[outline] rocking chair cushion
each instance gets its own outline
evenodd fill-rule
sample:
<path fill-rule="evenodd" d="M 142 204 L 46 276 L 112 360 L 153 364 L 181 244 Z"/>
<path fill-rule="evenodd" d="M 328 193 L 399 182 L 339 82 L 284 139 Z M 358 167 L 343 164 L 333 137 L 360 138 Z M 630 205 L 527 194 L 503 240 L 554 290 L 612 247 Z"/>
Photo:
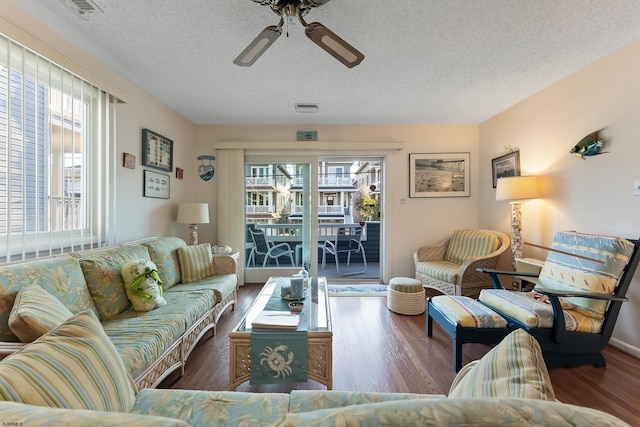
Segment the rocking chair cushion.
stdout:
<path fill-rule="evenodd" d="M 504 338 L 500 343 L 479 360 L 474 362 L 472 366 L 463 368 L 455 378 L 448 396 L 450 398 L 528 398 L 554 401 L 555 397 L 550 378 L 543 358 L 541 349 L 536 339 L 521 329 L 517 329 Z M 519 378 L 518 382 L 512 379 Z"/>
<path fill-rule="evenodd" d="M 554 238 L 552 248 L 558 250 L 549 253 L 538 280 L 538 285 L 545 288 L 562 291 L 580 291 L 594 293 L 612 294 L 622 273 L 630 258 L 634 248 L 633 244 L 626 239 L 616 237 L 592 235 L 572 232 L 557 232 Z M 608 301 L 583 298 L 565 298 L 566 301 L 576 306 L 576 310 L 585 315 L 597 319 L 602 319 L 608 305 Z M 572 254 L 602 261 L 602 263 L 591 261 L 571 255 Z"/>
<path fill-rule="evenodd" d="M 485 289 L 480 292 L 479 300 L 484 304 L 530 327 L 539 328 L 553 328 L 553 310 L 551 305 L 543 299 L 539 299 L 540 294 L 533 291 L 528 293 L 499 289 Z M 603 324 L 602 320 L 587 316 L 575 309 L 571 309 L 570 305 L 562 304 L 566 330 L 576 332 L 599 333 Z"/>

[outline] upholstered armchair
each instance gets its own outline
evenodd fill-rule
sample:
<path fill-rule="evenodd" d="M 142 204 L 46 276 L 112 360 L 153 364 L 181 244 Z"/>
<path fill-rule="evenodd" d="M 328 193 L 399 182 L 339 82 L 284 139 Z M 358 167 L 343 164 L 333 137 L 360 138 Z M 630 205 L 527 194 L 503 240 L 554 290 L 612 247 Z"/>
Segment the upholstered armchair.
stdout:
<path fill-rule="evenodd" d="M 434 290 L 438 293 L 453 295 L 464 295 L 476 298 L 482 288 L 492 288 L 492 281 L 488 274 L 478 272 L 476 268 L 495 268 L 500 255 L 510 247 L 510 240 L 508 236 L 501 232 L 490 230 L 456 230 L 450 238 L 434 246 L 420 247 L 413 255 L 416 270 L 415 277 L 420 280 L 425 288 Z"/>

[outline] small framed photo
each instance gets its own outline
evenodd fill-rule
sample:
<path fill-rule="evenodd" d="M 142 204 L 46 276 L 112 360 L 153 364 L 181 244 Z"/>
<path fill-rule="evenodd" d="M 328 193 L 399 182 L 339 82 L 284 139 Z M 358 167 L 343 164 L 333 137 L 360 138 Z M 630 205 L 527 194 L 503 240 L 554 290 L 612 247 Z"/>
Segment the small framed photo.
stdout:
<path fill-rule="evenodd" d="M 142 134 L 142 165 L 164 171 L 171 172 L 173 171 L 173 141 L 165 137 L 147 129 L 143 129 Z"/>
<path fill-rule="evenodd" d="M 180 180 L 184 179 L 183 178 L 183 169 L 181 168 L 176 167 L 176 178 Z"/>
<path fill-rule="evenodd" d="M 469 183 L 470 175 L 470 153 L 456 153 L 409 154 L 410 170 L 410 197 L 468 197 L 470 193 Z"/>
<path fill-rule="evenodd" d="M 135 155 L 128 153 L 123 153 L 123 167 L 131 169 L 135 169 L 135 159 L 136 161 Z"/>
<path fill-rule="evenodd" d="M 520 176 L 520 162 L 519 151 L 513 151 L 499 157 L 492 159 L 492 180 L 493 188 L 497 188 L 497 178 L 507 177 Z"/>
<path fill-rule="evenodd" d="M 170 196 L 170 175 L 163 174 L 148 170 L 144 170 L 144 190 L 143 195 L 146 197 L 168 199 Z"/>

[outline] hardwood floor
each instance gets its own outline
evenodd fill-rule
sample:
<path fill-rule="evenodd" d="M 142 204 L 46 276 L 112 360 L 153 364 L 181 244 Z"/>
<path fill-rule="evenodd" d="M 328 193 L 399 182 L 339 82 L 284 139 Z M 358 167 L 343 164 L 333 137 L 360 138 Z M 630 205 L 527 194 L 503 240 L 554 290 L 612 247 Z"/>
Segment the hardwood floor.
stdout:
<path fill-rule="evenodd" d="M 427 337 L 425 331 L 425 315 L 405 316 L 390 312 L 386 307 L 386 297 L 331 297 L 330 301 L 334 334 L 333 341 L 333 390 L 404 392 L 446 394 L 455 375 L 452 366 L 450 339 L 436 324 L 432 338 Z M 563 402 L 595 408 L 615 415 L 634 426 L 640 426 L 640 373 L 640 360 L 610 346 L 603 352 L 608 364 L 604 369 L 587 366 L 575 368 L 560 368 L 549 370 L 557 399 Z M 184 378 L 170 377 L 162 383 L 161 388 L 228 390 L 228 332 L 234 328 L 263 285 L 246 285 L 240 288 L 238 308 L 234 312 L 227 311 L 220 320 L 215 338 L 202 340 L 188 360 Z M 307 383 L 253 386 L 247 382 L 238 387 L 237 391 L 272 392 L 288 392 L 293 389 L 326 389 L 320 384 L 311 380 Z M 468 344 L 463 347 L 463 363 L 482 357 L 491 347 L 478 344 Z"/>

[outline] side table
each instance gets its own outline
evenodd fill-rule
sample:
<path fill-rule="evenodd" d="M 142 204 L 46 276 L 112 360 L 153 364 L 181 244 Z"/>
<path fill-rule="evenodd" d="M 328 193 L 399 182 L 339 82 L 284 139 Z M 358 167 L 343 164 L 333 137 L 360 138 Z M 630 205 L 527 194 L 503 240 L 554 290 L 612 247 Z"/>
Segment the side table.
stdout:
<path fill-rule="evenodd" d="M 531 258 L 515 258 L 515 264 L 516 272 L 539 274 L 542 269 L 544 265 L 544 261 L 539 259 Z M 520 289 L 515 289 L 521 291 L 527 289 L 528 285 L 534 283 L 535 279 L 528 277 L 516 276 L 516 283 Z"/>

